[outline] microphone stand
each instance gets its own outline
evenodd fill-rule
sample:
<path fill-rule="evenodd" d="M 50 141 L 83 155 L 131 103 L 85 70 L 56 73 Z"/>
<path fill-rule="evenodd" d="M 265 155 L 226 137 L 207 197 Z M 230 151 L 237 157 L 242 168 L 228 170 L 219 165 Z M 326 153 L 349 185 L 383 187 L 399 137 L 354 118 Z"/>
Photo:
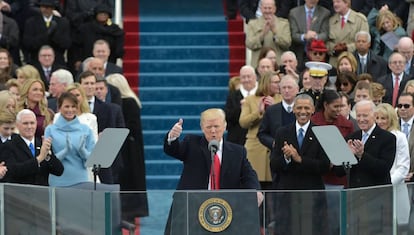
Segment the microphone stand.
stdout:
<path fill-rule="evenodd" d="M 211 183 L 210 187 L 211 185 L 211 190 L 215 190 L 216 189 L 215 180 L 216 177 L 215 176 L 214 162 L 214 158 L 216 153 L 216 149 L 215 148 L 211 148 L 211 152 L 210 150 L 211 156 Z"/>

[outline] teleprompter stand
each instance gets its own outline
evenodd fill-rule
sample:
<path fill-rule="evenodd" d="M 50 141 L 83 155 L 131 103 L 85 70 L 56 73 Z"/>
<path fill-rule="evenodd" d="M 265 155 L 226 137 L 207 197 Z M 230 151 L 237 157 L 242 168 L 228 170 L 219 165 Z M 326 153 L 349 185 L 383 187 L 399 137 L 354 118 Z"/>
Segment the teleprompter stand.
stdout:
<path fill-rule="evenodd" d="M 128 135 L 129 131 L 127 128 L 106 128 L 100 135 L 97 143 L 96 144 L 94 149 L 86 162 L 86 166 L 91 167 L 94 175 L 94 190 L 96 190 L 97 175 L 99 175 L 101 168 L 107 168 L 111 166 L 122 146 L 125 140 Z"/>
<path fill-rule="evenodd" d="M 346 174 L 348 188 L 350 184 L 350 170 L 352 166 L 358 163 L 357 159 L 354 156 L 348 145 L 336 126 L 332 125 L 325 126 L 317 126 L 311 127 L 321 145 L 331 162 L 335 166 L 343 166 Z"/>

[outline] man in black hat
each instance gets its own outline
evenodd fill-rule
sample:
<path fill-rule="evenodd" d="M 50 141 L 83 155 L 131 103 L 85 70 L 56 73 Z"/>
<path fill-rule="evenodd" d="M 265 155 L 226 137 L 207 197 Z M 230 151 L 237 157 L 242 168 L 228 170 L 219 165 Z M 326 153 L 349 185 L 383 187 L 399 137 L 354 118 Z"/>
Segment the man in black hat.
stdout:
<path fill-rule="evenodd" d="M 23 45 L 29 53 L 28 63 L 36 62 L 39 50 L 44 45 L 49 45 L 55 50 L 55 61 L 59 64 L 65 65 L 64 54 L 71 44 L 69 22 L 65 17 L 58 17 L 52 14 L 56 7 L 56 0 L 40 0 L 38 4 L 39 5 L 41 14 L 29 18 L 25 23 L 25 30 L 23 34 Z"/>
<path fill-rule="evenodd" d="M 98 40 L 105 40 L 109 44 L 111 53 L 110 54 L 108 61 L 112 63 L 116 63 L 116 60 L 123 57 L 124 53 L 124 32 L 118 25 L 113 23 L 111 19 L 112 15 L 112 12 L 110 8 L 103 4 L 95 7 L 95 17 L 94 21 L 83 24 L 80 28 L 80 34 L 81 38 L 79 40 L 81 46 L 81 50 L 83 53 L 82 58 L 77 59 L 80 61 L 84 60 L 85 58 L 93 56 L 93 49 L 94 43 Z"/>

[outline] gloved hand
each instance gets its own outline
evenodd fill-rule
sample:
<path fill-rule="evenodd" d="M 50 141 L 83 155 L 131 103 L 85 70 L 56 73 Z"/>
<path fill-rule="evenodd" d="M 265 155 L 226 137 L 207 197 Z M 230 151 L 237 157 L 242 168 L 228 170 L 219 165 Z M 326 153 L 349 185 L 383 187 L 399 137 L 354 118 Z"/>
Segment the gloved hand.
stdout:
<path fill-rule="evenodd" d="M 334 47 L 332 55 L 333 54 L 335 56 L 339 56 L 342 52 L 347 51 L 347 47 L 346 43 L 340 42 L 341 43 L 337 43 Z"/>
<path fill-rule="evenodd" d="M 72 147 L 70 141 L 69 135 L 67 135 L 66 138 L 66 144 L 65 148 L 60 151 L 54 155 L 60 160 L 63 160 L 70 151 L 71 151 Z"/>
<path fill-rule="evenodd" d="M 81 158 L 85 160 L 88 158 L 91 152 L 87 150 L 86 146 L 86 142 L 87 138 L 85 135 L 83 135 L 80 140 L 79 148 L 78 153 L 79 153 Z"/>

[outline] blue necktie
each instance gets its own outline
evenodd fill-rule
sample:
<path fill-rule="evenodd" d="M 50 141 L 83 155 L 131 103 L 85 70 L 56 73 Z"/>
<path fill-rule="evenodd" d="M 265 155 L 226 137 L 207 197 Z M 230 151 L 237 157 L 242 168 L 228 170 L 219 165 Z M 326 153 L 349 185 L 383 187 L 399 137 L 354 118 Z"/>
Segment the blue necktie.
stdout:
<path fill-rule="evenodd" d="M 408 129 L 409 125 L 408 123 L 404 123 L 403 126 L 403 132 L 405 133 L 407 140 L 409 136 L 409 127 Z"/>
<path fill-rule="evenodd" d="M 30 143 L 29 146 L 29 148 L 34 158 L 35 154 L 35 149 L 33 143 Z"/>
<path fill-rule="evenodd" d="M 363 133 L 362 138 L 362 142 L 365 144 L 369 136 L 369 134 L 367 133 Z"/>
<path fill-rule="evenodd" d="M 299 148 L 301 148 L 303 142 L 304 136 L 304 129 L 302 128 L 299 129 L 298 138 L 297 136 L 298 140 Z"/>

